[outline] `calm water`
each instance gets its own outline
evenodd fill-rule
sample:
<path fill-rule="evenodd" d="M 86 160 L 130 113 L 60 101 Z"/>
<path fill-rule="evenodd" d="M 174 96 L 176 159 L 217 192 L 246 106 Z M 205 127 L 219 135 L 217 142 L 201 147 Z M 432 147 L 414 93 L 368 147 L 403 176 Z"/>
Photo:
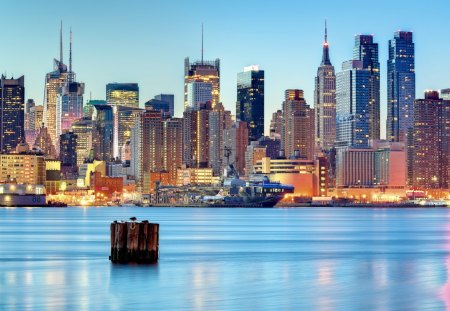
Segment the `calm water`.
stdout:
<path fill-rule="evenodd" d="M 0 209 L 0 310 L 267 310 L 450 310 L 450 210 L 437 209 L 232 209 L 102 208 L 30 209 Z M 114 220 L 126 219 L 132 216 L 160 223 L 160 262 L 156 265 L 139 266 L 131 265 L 112 265 L 109 261 L 109 223 Z"/>

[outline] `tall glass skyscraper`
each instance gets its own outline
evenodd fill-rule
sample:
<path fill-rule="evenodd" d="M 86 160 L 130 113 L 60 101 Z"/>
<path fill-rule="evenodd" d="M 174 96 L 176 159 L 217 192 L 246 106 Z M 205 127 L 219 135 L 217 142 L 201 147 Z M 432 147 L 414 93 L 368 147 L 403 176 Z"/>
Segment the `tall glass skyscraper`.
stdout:
<path fill-rule="evenodd" d="M 14 151 L 17 145 L 25 138 L 24 123 L 24 110 L 25 106 L 24 97 L 25 90 L 24 85 L 24 75 L 17 79 L 6 79 L 6 77 L 2 75 L 0 85 L 0 152 L 7 152 Z"/>
<path fill-rule="evenodd" d="M 371 73 L 369 69 L 363 68 L 363 62 L 358 60 L 351 60 L 343 63 L 341 72 L 336 75 L 337 86 L 336 91 L 337 125 L 337 138 L 336 147 L 367 148 L 369 145 L 369 117 L 370 89 L 369 85 L 371 77 Z"/>
<path fill-rule="evenodd" d="M 110 83 L 106 85 L 106 98 L 107 104 L 112 105 L 118 105 L 137 108 L 139 107 L 139 87 L 137 83 Z"/>
<path fill-rule="evenodd" d="M 408 130 L 413 127 L 414 100 L 415 98 L 415 56 L 413 38 L 413 33 L 404 31 L 396 31 L 393 39 L 389 41 L 389 58 L 387 64 L 387 103 L 388 107 L 387 118 L 387 130 L 386 134 L 389 141 L 399 141 L 406 142 Z"/>
<path fill-rule="evenodd" d="M 259 66 L 251 66 L 245 67 L 243 72 L 238 73 L 237 78 L 237 94 L 236 115 L 238 119 L 247 123 L 249 130 L 249 141 L 255 141 L 264 136 L 264 71 L 259 69 Z"/>
<path fill-rule="evenodd" d="M 315 139 L 318 147 L 323 150 L 327 150 L 333 147 L 336 139 L 336 79 L 334 66 L 331 63 L 329 55 L 329 48 L 327 36 L 327 29 L 325 26 L 325 40 L 323 46 L 323 50 L 322 61 L 318 69 L 316 78 L 315 79 L 315 103 L 314 107 L 315 113 Z"/>
<path fill-rule="evenodd" d="M 56 131 L 58 138 L 65 130 L 69 130 L 74 122 L 82 118 L 83 116 L 83 96 L 85 87 L 84 83 L 72 82 L 68 82 L 60 88 L 59 93 L 57 97 L 56 113 Z"/>
<path fill-rule="evenodd" d="M 370 72 L 370 78 L 368 86 L 369 88 L 369 113 L 368 117 L 369 127 L 369 139 L 377 140 L 380 139 L 380 65 L 378 55 L 378 44 L 373 42 L 373 35 L 355 35 L 355 44 L 353 54 L 353 59 L 362 61 L 362 65 L 364 69 L 368 69 Z"/>

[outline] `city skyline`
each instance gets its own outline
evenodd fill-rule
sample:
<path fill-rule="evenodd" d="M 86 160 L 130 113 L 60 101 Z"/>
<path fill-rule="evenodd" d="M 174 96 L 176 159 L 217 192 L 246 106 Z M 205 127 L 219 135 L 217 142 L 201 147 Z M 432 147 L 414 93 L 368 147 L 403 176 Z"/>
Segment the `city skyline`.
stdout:
<path fill-rule="evenodd" d="M 245 65 L 258 64 L 266 71 L 266 84 L 265 131 L 267 135 L 271 115 L 282 104 L 284 91 L 291 88 L 304 89 L 306 102 L 313 107 L 314 101 L 314 79 L 321 57 L 323 38 L 323 20 L 328 20 L 331 61 L 338 69 L 342 62 L 352 58 L 354 34 L 372 34 L 379 45 L 381 81 L 381 136 L 385 138 L 386 104 L 386 81 L 388 41 L 398 29 L 413 31 L 416 45 L 416 98 L 426 89 L 443 89 L 450 85 L 445 74 L 450 68 L 450 64 L 441 61 L 450 51 L 450 46 L 441 43 L 440 37 L 444 37 L 447 20 L 438 18 L 445 10 L 436 11 L 433 20 L 428 23 L 421 23 L 416 20 L 428 5 L 398 1 L 393 4 L 383 1 L 374 10 L 374 16 L 384 16 L 383 24 L 376 19 L 367 19 L 354 0 L 336 4 L 330 2 L 322 4 L 299 4 L 289 1 L 278 4 L 258 4 L 258 14 L 247 14 L 244 20 L 232 12 L 233 5 L 217 4 L 221 15 L 209 14 L 211 9 L 202 7 L 203 1 L 195 1 L 191 4 L 175 2 L 179 9 L 171 10 L 172 3 L 143 3 L 138 6 L 119 7 L 119 2 L 112 1 L 106 6 L 81 1 L 79 6 L 71 7 L 63 3 L 53 8 L 50 1 L 44 5 L 31 2 L 26 2 L 20 5 L 4 4 L 5 23 L 11 20 L 12 12 L 19 9 L 24 17 L 20 27 L 5 35 L 4 42 L 10 42 L 9 48 L 0 52 L 0 67 L 9 76 L 25 75 L 26 98 L 33 98 L 38 105 L 43 103 L 43 76 L 51 70 L 52 58 L 58 58 L 59 48 L 59 22 L 63 20 L 64 55 L 68 55 L 69 27 L 73 32 L 73 65 L 78 75 L 78 80 L 86 85 L 85 98 L 104 99 L 105 84 L 113 82 L 139 82 L 141 93 L 140 106 L 159 93 L 175 93 L 175 116 L 181 116 L 183 109 L 183 59 L 188 56 L 193 60 L 201 59 L 201 24 L 204 23 L 204 59 L 221 59 L 221 99 L 226 109 L 234 111 L 236 100 L 236 75 Z M 201 8 L 206 12 L 196 20 L 185 25 L 177 20 Z M 111 31 L 115 20 L 121 13 L 136 16 L 126 24 Z M 297 7 L 308 13 L 300 16 L 302 23 L 290 20 L 295 14 L 283 10 L 288 4 L 294 13 Z M 242 4 L 243 13 L 249 10 L 256 2 Z M 251 23 L 258 19 L 262 21 L 256 33 Z M 154 12 L 155 22 L 145 18 L 148 12 Z M 436 7 L 444 8 L 449 5 L 442 1 L 436 1 Z M 98 14 L 100 7 L 105 10 L 103 17 Z M 435 43 L 440 43 L 439 49 L 431 48 Z M 251 44 L 244 44 L 251 34 Z M 44 20 L 41 16 L 53 16 Z M 121 41 L 113 40 L 120 35 Z M 300 40 L 288 40 L 294 37 Z M 80 13 L 85 18 L 79 19 Z"/>

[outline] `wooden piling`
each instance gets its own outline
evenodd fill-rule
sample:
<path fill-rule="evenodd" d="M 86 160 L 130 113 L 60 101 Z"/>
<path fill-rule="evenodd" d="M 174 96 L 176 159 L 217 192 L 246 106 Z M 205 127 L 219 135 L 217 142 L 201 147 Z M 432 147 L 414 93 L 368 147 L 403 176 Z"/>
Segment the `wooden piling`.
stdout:
<path fill-rule="evenodd" d="M 158 261 L 159 243 L 159 224 L 151 223 L 147 221 L 138 222 L 136 221 L 120 222 L 114 221 L 110 226 L 111 252 L 111 256 L 108 258 L 114 263 L 155 263 Z"/>

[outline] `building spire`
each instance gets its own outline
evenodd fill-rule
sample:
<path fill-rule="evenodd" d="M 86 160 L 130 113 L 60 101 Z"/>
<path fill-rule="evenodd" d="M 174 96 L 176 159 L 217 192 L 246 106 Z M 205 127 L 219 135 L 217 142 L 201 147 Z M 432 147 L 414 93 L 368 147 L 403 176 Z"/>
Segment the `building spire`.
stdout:
<path fill-rule="evenodd" d="M 72 31 L 70 26 L 70 37 L 69 54 L 69 72 L 72 72 Z"/>
<path fill-rule="evenodd" d="M 331 62 L 329 56 L 329 50 L 328 39 L 327 26 L 327 22 L 325 19 L 325 31 L 324 36 L 323 53 L 321 65 L 331 65 Z"/>
<path fill-rule="evenodd" d="M 201 62 L 203 65 L 204 56 L 203 58 L 204 52 L 204 38 L 203 23 L 202 24 L 201 40 Z"/>
<path fill-rule="evenodd" d="M 63 22 L 61 19 L 60 30 L 60 58 L 59 60 L 62 65 L 63 62 L 63 43 L 62 34 Z"/>

